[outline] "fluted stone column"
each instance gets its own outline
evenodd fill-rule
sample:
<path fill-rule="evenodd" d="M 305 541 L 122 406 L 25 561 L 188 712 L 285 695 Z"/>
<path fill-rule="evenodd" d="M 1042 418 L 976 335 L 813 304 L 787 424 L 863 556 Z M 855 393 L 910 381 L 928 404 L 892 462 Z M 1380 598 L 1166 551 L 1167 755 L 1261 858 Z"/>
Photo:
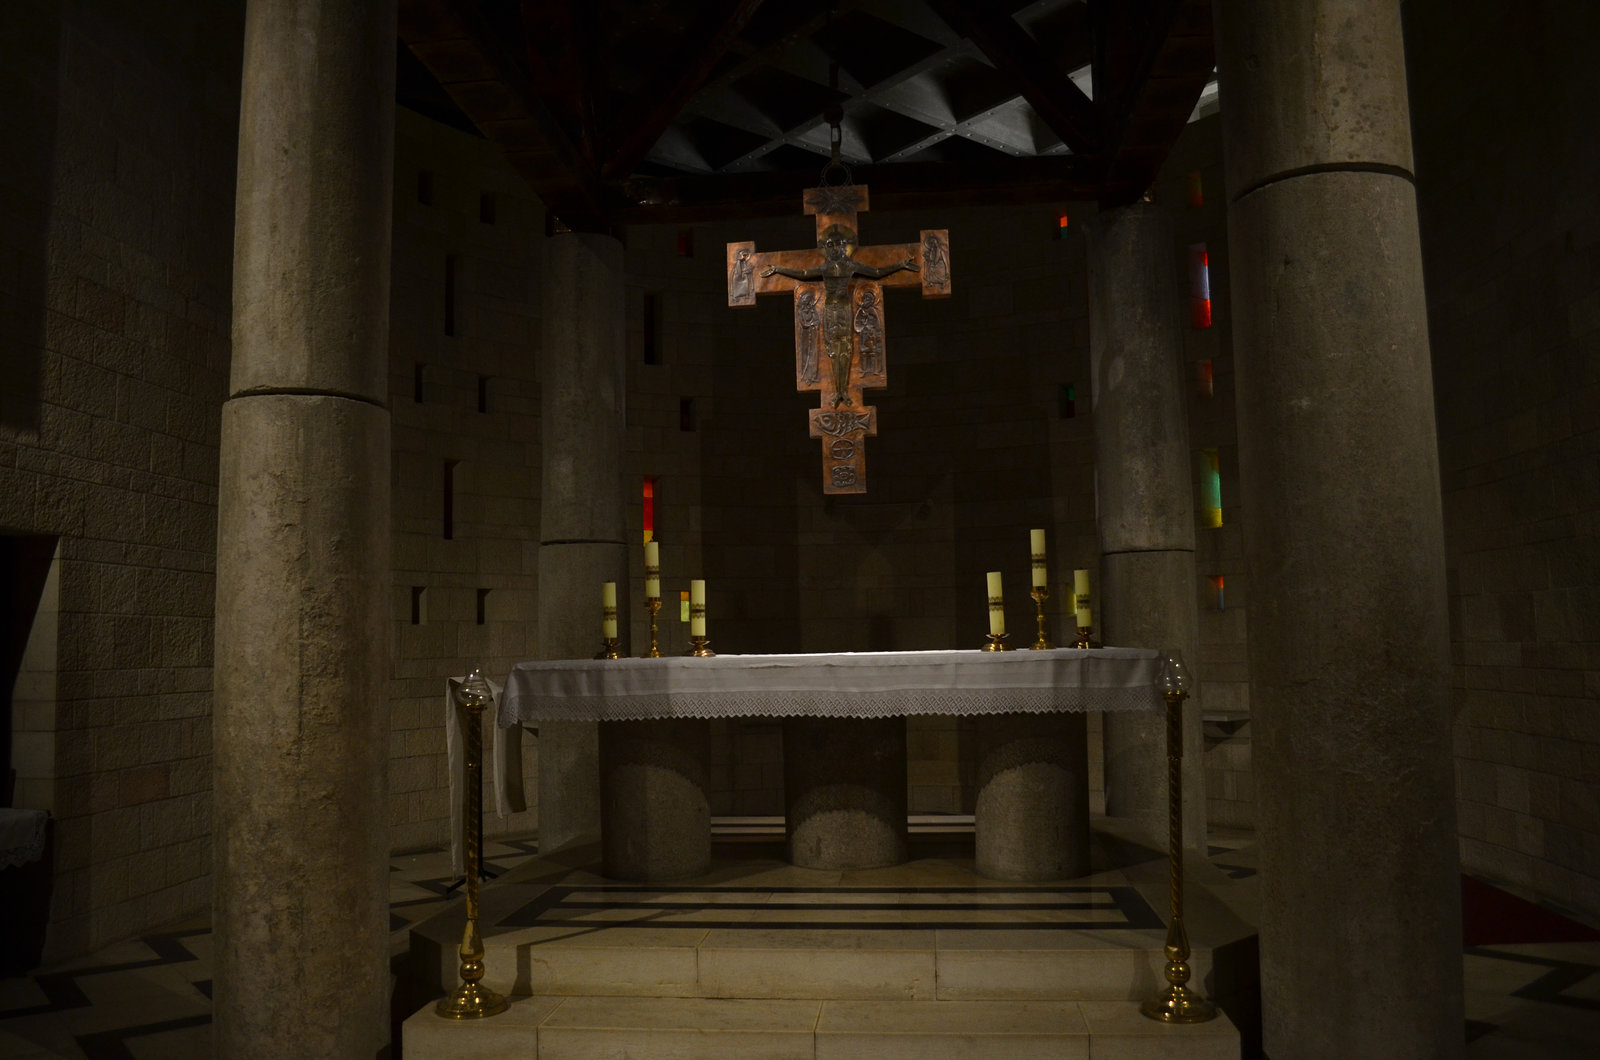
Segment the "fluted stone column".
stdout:
<path fill-rule="evenodd" d="M 1396 0 L 1323 0 L 1300 4 L 1229 0 L 1215 4 L 1227 171 L 1242 500 L 1252 601 L 1249 627 L 1255 784 L 1262 869 L 1260 942 L 1265 1051 L 1281 1057 L 1461 1056 L 1463 1019 L 1459 885 L 1453 786 L 1445 570 L 1433 398 L 1414 190 L 1400 7 Z"/>
<path fill-rule="evenodd" d="M 215 649 L 215 1053 L 226 1057 L 375 1056 L 388 1040 L 389 1005 L 387 792 L 390 536 L 387 352 L 395 43 L 395 0 L 251 0 L 247 14 L 237 187 L 231 396 L 222 409 Z"/>
<path fill-rule="evenodd" d="M 546 239 L 543 266 L 543 332 L 540 354 L 542 479 L 538 609 L 540 658 L 548 659 L 592 658 L 600 646 L 600 598 L 602 582 L 617 581 L 619 588 L 619 631 L 627 651 L 629 601 L 622 467 L 625 407 L 623 250 L 619 241 L 607 235 L 568 232 Z M 600 829 L 598 734 L 595 722 L 541 722 L 539 748 L 539 845 L 545 852 Z"/>
<path fill-rule="evenodd" d="M 1180 298 L 1175 280 L 1176 250 L 1169 217 L 1158 204 L 1142 203 L 1101 213 L 1088 230 L 1092 393 L 1096 450 L 1097 517 L 1102 551 L 1099 591 L 1102 642 L 1109 645 L 1179 650 L 1202 684 L 1205 662 L 1199 658 L 1193 477 L 1181 359 Z M 1169 802 L 1163 713 L 1106 713 L 1103 729 L 1107 815 L 1143 821 L 1156 837 L 1167 834 Z M 1205 846 L 1205 788 L 1200 756 L 1202 745 L 1201 692 L 1198 687 L 1185 703 L 1184 835 L 1190 846 Z"/>

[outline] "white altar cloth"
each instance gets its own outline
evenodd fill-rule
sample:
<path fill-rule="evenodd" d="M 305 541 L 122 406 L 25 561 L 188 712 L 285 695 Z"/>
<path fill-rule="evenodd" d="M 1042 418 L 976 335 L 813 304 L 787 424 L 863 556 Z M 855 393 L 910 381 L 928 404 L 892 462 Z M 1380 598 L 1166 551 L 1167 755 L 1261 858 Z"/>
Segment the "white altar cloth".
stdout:
<path fill-rule="evenodd" d="M 543 661 L 517 664 L 508 677 L 498 710 L 501 728 L 536 720 L 610 721 L 679 718 L 776 717 L 880 718 L 894 716 L 1152 710 L 1164 703 L 1155 686 L 1162 654 L 1154 649 L 1128 648 L 1062 649 L 983 652 L 979 650 L 760 655 Z"/>

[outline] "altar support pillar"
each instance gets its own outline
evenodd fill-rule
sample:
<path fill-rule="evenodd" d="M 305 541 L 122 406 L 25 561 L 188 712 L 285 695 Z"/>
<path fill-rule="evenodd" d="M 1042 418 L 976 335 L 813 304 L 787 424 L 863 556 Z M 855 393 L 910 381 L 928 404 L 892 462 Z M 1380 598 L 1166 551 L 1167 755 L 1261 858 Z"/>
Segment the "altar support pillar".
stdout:
<path fill-rule="evenodd" d="M 908 848 L 906 736 L 905 717 L 883 718 L 786 718 L 783 726 L 786 824 L 790 861 L 799 867 L 835 870 L 883 867 L 905 862 Z"/>
<path fill-rule="evenodd" d="M 599 760 L 600 764 L 603 872 L 607 878 L 645 882 L 679 879 L 704 873 L 710 866 L 710 818 L 707 788 L 709 721 L 691 718 L 600 722 Z"/>
<path fill-rule="evenodd" d="M 1215 4 L 1228 191 L 1242 505 L 1247 513 L 1254 764 L 1261 861 L 1260 948 L 1265 1051 L 1282 1057 L 1461 1056 L 1463 1019 L 1459 877 L 1453 780 L 1446 584 L 1435 419 L 1414 187 L 1400 5 L 1392 0 L 1324 0 L 1309 4 L 1232 0 Z"/>
<path fill-rule="evenodd" d="M 1176 251 L 1169 215 L 1157 204 L 1141 203 L 1100 213 L 1088 229 L 1092 395 L 1096 453 L 1097 516 L 1102 553 L 1100 586 L 1100 638 L 1107 645 L 1180 650 L 1203 684 L 1203 661 L 1199 659 L 1193 476 L 1182 369 Z M 1169 817 L 1164 715 L 1158 712 L 1107 712 L 1103 724 L 1107 815 L 1140 820 L 1154 836 L 1165 836 Z M 1188 846 L 1205 847 L 1205 778 L 1196 756 L 1183 778 L 1184 832 Z M 1186 703 L 1182 729 L 1186 747 L 1202 748 L 1201 696 L 1195 694 Z"/>
<path fill-rule="evenodd" d="M 978 874 L 998 880 L 1026 882 L 1075 878 L 1089 873 L 1090 861 L 1086 716 L 1080 712 L 981 716 L 974 719 L 978 745 L 977 794 L 975 810 L 975 861 Z"/>
<path fill-rule="evenodd" d="M 246 22 L 237 182 L 231 379 L 221 422 L 214 689 L 214 1052 L 230 1057 L 376 1056 L 389 1040 L 387 747 L 391 569 L 387 366 L 396 14 L 394 0 L 250 0 Z"/>
<path fill-rule="evenodd" d="M 625 590 L 619 598 L 619 629 L 625 654 L 629 629 L 625 587 L 629 585 L 623 481 L 623 450 L 625 399 L 623 246 L 607 235 L 567 232 L 546 239 L 543 262 L 543 325 L 539 364 L 541 391 L 541 544 L 539 556 L 538 637 L 540 659 L 592 658 L 600 646 L 600 596 L 602 583 L 612 580 Z M 548 852 L 601 828 L 597 722 L 541 722 L 538 741 L 539 848 Z"/>

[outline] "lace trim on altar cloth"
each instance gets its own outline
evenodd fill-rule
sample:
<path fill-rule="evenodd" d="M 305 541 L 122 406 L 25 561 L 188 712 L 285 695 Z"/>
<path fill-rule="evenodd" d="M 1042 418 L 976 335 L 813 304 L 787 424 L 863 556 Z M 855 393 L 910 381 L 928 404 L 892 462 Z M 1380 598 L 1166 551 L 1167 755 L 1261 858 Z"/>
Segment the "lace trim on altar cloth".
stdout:
<path fill-rule="evenodd" d="M 1153 685 L 1161 655 L 1152 649 L 1109 649 L 1001 653 L 955 652 L 849 653 L 818 655 L 719 656 L 713 659 L 628 659 L 609 661 L 579 660 L 519 664 L 509 676 L 499 712 L 502 727 L 539 719 L 597 721 L 749 717 L 885 718 L 902 716 L 1157 710 L 1163 701 Z"/>
<path fill-rule="evenodd" d="M 764 696 L 736 699 L 720 693 L 635 694 L 606 697 L 603 704 L 590 701 L 545 702 L 536 717 L 548 720 L 610 721 L 747 717 L 882 718 L 915 715 L 953 715 L 970 716 L 1019 713 L 1152 710 L 1163 702 L 1153 689 L 1017 689 L 976 695 L 970 691 L 919 690 L 915 696 L 884 698 L 823 691 L 791 691 L 779 696 Z"/>

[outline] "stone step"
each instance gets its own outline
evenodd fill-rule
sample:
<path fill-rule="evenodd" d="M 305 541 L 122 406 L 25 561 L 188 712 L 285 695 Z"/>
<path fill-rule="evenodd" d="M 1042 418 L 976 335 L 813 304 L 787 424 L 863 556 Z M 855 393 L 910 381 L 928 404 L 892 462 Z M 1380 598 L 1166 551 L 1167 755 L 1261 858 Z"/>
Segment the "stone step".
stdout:
<path fill-rule="evenodd" d="M 483 900 L 485 986 L 508 996 L 604 996 L 858 1000 L 978 1000 L 1137 1001 L 1154 993 L 1163 981 L 1165 929 L 1136 892 L 1119 882 L 965 889 L 924 886 L 905 891 L 834 887 L 749 890 L 745 887 L 643 888 L 585 882 L 578 885 L 504 884 L 487 891 Z M 443 994 L 455 987 L 464 912 L 457 906 L 414 928 L 411 946 L 414 978 Z M 1189 962 L 1195 983 L 1204 983 L 1212 971 L 1212 950 L 1196 945 Z"/>
<path fill-rule="evenodd" d="M 1168 1057 L 1196 1060 L 1238 1060 L 1240 1036 L 1224 1014 L 1205 1024 L 1174 1026 L 1143 1018 L 1136 1002 L 804 1000 L 569 996 L 530 996 L 516 998 L 506 1013 L 479 1021 L 454 1021 L 437 1016 L 431 1003 L 408 1019 L 403 1028 L 404 1055 L 435 1060 L 475 1060 L 516 1056 L 545 1060 L 881 1060 L 1146 1060 Z"/>

